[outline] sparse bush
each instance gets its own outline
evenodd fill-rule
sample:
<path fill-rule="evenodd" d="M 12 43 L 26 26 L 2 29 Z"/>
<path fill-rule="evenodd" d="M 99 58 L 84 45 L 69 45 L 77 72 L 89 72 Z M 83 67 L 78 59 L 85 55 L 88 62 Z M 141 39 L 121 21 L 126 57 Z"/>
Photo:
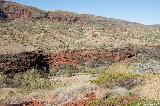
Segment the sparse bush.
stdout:
<path fill-rule="evenodd" d="M 38 73 L 34 70 L 30 70 L 32 71 L 29 71 L 21 75 L 18 75 L 13 79 L 19 83 L 19 88 L 21 88 L 21 89 L 29 91 L 29 92 L 33 90 L 40 89 L 51 89 L 52 87 L 52 85 L 48 78 L 43 76 L 43 77 Z"/>
<path fill-rule="evenodd" d="M 124 96 L 116 98 L 112 97 L 113 96 L 108 96 L 108 97 L 104 99 L 100 99 L 89 103 L 89 106 L 152 106 L 150 105 L 155 106 L 159 106 L 160 104 L 160 103 L 159 103 L 156 101 L 151 100 L 147 100 L 143 99 L 138 96 L 134 96 L 130 95 L 131 96 Z"/>
<path fill-rule="evenodd" d="M 121 65 L 115 68 L 114 66 L 113 68 L 114 64 L 112 67 L 107 70 L 105 70 L 105 72 L 100 73 L 97 78 L 97 79 L 92 81 L 92 83 L 94 83 L 100 86 L 110 88 L 117 86 L 120 86 L 125 87 L 130 89 L 132 87 L 140 83 L 142 81 L 140 80 L 139 80 L 141 76 L 140 75 L 128 72 L 127 71 L 124 67 L 121 66 Z M 122 69 L 119 68 L 121 67 Z"/>

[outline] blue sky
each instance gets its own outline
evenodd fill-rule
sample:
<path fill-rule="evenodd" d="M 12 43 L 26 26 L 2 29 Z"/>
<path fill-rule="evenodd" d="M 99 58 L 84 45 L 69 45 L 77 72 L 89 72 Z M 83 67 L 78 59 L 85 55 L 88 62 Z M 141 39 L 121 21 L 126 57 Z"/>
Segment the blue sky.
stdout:
<path fill-rule="evenodd" d="M 9 0 L 12 1 L 17 2 L 25 5 L 32 6 L 45 10 L 61 10 L 79 13 L 84 13 L 91 14 L 99 16 L 104 16 L 108 18 L 113 18 L 126 20 L 134 22 L 138 22 L 144 24 L 160 24 L 160 0 Z"/>

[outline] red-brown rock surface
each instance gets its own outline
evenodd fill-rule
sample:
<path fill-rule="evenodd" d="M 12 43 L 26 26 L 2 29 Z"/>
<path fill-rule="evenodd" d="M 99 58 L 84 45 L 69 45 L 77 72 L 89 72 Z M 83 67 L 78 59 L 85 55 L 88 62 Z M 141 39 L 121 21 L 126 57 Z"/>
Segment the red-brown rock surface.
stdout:
<path fill-rule="evenodd" d="M 47 72 L 49 69 L 49 64 L 47 58 L 48 60 L 48 55 L 44 53 L 41 51 L 35 51 L 31 52 L 23 52 L 18 54 L 12 55 L 14 54 L 0 55 L 1 59 L 0 57 L 0 69 L 3 70 L 4 74 L 11 75 L 20 72 L 24 72 L 28 70 L 29 69 L 36 68 L 34 69 L 42 70 Z M 43 70 L 44 66 L 46 70 Z"/>
<path fill-rule="evenodd" d="M 87 93 L 83 96 L 85 97 L 79 100 L 75 100 L 69 101 L 63 104 L 63 106 L 87 106 L 89 102 L 94 101 L 96 100 L 96 96 L 95 92 L 89 92 L 91 93 Z"/>
<path fill-rule="evenodd" d="M 49 68 L 54 68 L 58 70 L 61 68 L 65 68 L 78 69 L 80 65 L 81 66 L 85 66 L 98 67 L 94 64 L 102 65 L 100 64 L 106 64 L 106 62 L 117 62 L 127 60 L 132 57 L 134 56 L 134 50 L 130 48 L 125 48 L 121 49 L 117 48 L 118 49 L 106 50 L 68 50 L 60 52 L 56 54 L 51 54 L 53 53 L 48 54 L 41 51 L 42 52 L 35 52 L 37 51 L 31 52 L 24 52 L 14 55 L 1 55 L 0 68 L 0 69 L 4 70 L 4 73 L 7 74 L 14 74 L 14 73 L 27 71 L 29 69 L 34 68 L 48 72 L 49 70 Z M 47 70 L 42 70 L 45 68 Z"/>
<path fill-rule="evenodd" d="M 0 0 L 0 18 L 2 18 L 12 20 L 20 18 L 27 20 L 28 19 L 36 20 L 39 19 L 43 19 L 47 20 L 48 19 L 54 22 L 60 22 L 72 24 L 73 23 L 89 23 L 90 21 L 91 20 L 89 15 L 79 14 L 74 13 L 70 12 L 62 11 L 46 11 L 40 10 L 36 8 L 32 7 L 28 7 L 20 4 L 8 1 L 2 0 Z"/>
<path fill-rule="evenodd" d="M 21 6 L 14 3 L 9 2 L 2 0 L 0 3 L 1 4 L 0 11 L 1 9 L 0 13 L 1 11 L 1 16 L 4 18 L 11 19 L 22 18 L 20 17 L 24 18 L 28 18 L 31 17 L 31 10 L 30 10 L 27 8 Z"/>
<path fill-rule="evenodd" d="M 104 50 L 73 50 L 63 51 L 57 54 L 51 54 L 51 58 L 50 60 L 52 64 L 50 65 L 53 67 L 58 68 L 63 65 L 66 65 L 71 67 L 78 68 L 78 66 L 85 65 L 90 65 L 88 64 L 93 63 L 95 62 L 101 64 L 105 64 L 106 61 L 117 62 L 124 60 L 126 60 L 134 56 L 133 49 L 129 48 L 125 48 L 123 49 Z"/>

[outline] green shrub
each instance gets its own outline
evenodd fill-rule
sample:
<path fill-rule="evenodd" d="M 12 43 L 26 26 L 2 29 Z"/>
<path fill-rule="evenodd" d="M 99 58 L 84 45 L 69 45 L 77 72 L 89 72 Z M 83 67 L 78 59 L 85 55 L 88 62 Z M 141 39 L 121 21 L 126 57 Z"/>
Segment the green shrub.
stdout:
<path fill-rule="evenodd" d="M 19 88 L 25 91 L 31 92 L 32 90 L 43 89 L 50 89 L 52 88 L 52 84 L 47 77 L 43 75 L 43 78 L 39 73 L 34 70 L 30 70 L 32 71 L 29 71 L 25 73 L 20 75 L 16 75 L 14 79 L 15 81 L 19 83 L 18 89 Z"/>
<path fill-rule="evenodd" d="M 115 67 L 115 64 L 114 67 L 113 66 L 110 67 L 113 67 L 113 68 L 109 68 L 103 72 L 99 74 L 96 80 L 91 81 L 91 82 L 103 87 L 111 88 L 115 86 L 129 87 L 127 88 L 129 88 L 134 86 L 142 81 L 141 77 L 143 76 L 136 74 L 135 74 L 128 71 L 123 67 L 120 65 L 121 66 L 117 66 Z M 116 67 L 119 68 L 120 69 L 115 69 L 117 68 Z"/>

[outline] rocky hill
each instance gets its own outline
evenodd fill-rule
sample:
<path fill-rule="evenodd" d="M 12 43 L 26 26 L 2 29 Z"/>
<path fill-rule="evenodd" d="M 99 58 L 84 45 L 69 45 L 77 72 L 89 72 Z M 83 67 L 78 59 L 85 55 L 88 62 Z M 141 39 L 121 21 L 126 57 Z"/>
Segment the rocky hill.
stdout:
<path fill-rule="evenodd" d="M 64 11 L 45 11 L 34 7 L 26 6 L 13 2 L 2 0 L 0 0 L 0 95 L 0 106 L 74 106 L 100 106 L 105 105 L 120 106 L 125 105 L 129 106 L 141 104 L 142 106 L 148 104 L 155 104 L 160 105 L 159 100 L 160 78 L 159 74 L 160 70 L 160 25 L 145 25 L 133 22 L 130 22 L 123 20 L 103 17 L 86 14 L 80 14 Z"/>
<path fill-rule="evenodd" d="M 85 14 L 78 14 L 70 12 L 62 11 L 45 11 L 38 9 L 34 7 L 26 6 L 16 3 L 8 1 L 2 0 L 0 2 L 0 43 L 0 53 L 2 57 L 6 57 L 6 55 L 11 54 L 12 57 L 18 56 L 17 59 L 23 63 L 17 66 L 17 62 L 8 63 L 12 66 L 16 66 L 17 68 L 23 66 L 27 63 L 32 64 L 31 56 L 34 61 L 34 66 L 36 65 L 35 61 L 39 58 L 37 53 L 31 53 L 39 50 L 45 52 L 45 54 L 50 55 L 49 59 L 53 67 L 60 67 L 66 64 L 77 68 L 77 65 L 85 65 L 88 61 L 88 65 L 96 62 L 105 63 L 105 59 L 107 60 L 114 61 L 125 60 L 130 54 L 135 55 L 135 52 L 145 54 L 150 57 L 155 57 L 160 55 L 154 54 L 154 56 L 148 55 L 149 53 L 154 51 L 156 54 L 158 49 L 154 50 L 155 47 L 159 46 L 160 38 L 160 28 L 156 25 L 145 25 L 128 21 L 91 15 Z M 132 52 L 124 52 L 127 50 L 126 47 L 131 48 Z M 151 50 L 144 50 L 144 47 L 149 47 Z M 29 52 L 32 55 L 22 55 Z M 29 66 L 23 70 L 29 69 L 33 66 Z M 19 58 L 24 56 L 24 59 Z M 111 52 L 105 52 L 109 50 Z M 75 55 L 75 59 L 71 59 L 74 57 Z M 25 59 L 29 58 L 29 60 L 25 60 Z M 1 64 L 4 63 L 2 60 Z"/>
<path fill-rule="evenodd" d="M 151 45 L 155 45 L 159 43 L 160 37 L 160 31 L 159 27 L 148 26 L 136 23 L 126 21 L 122 20 L 102 17 L 98 16 L 83 14 L 78 14 L 69 12 L 61 11 L 45 11 L 32 7 L 26 6 L 12 2 L 8 1 L 1 0 L 0 5 L 0 18 L 1 16 L 0 25 L 0 43 L 1 41 L 0 47 L 1 53 L 16 53 L 24 51 L 31 51 L 39 49 L 42 49 L 48 52 L 57 52 L 62 50 L 73 49 L 84 49 L 105 48 L 120 47 L 120 46 L 129 44 L 136 45 L 144 45 L 146 44 Z"/>

